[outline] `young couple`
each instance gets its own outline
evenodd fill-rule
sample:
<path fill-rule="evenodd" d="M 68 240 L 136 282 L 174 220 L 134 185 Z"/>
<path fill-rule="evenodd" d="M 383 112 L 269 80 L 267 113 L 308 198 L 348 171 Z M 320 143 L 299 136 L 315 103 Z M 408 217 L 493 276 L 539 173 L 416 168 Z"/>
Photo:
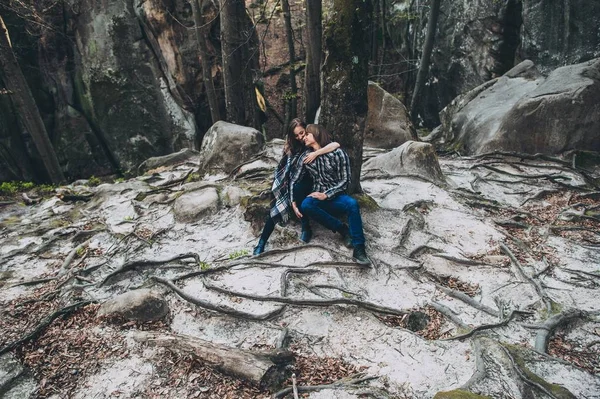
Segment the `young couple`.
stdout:
<path fill-rule="evenodd" d="M 264 252 L 265 245 L 277 222 L 288 220 L 291 209 L 301 221 L 302 227 L 301 240 L 308 243 L 313 235 L 309 220 L 313 219 L 332 231 L 339 233 L 347 246 L 354 248 L 353 257 L 360 265 L 371 265 L 365 251 L 365 242 L 359 206 L 356 200 L 345 193 L 351 178 L 349 158 L 337 142 L 332 142 L 329 134 L 325 128 L 319 125 L 311 124 L 307 126 L 299 119 L 294 119 L 289 126 L 283 157 L 276 170 L 272 188 L 274 196 L 272 207 L 259 241 L 254 250 L 254 256 Z M 333 215 L 347 214 L 349 226 L 343 223 Z"/>

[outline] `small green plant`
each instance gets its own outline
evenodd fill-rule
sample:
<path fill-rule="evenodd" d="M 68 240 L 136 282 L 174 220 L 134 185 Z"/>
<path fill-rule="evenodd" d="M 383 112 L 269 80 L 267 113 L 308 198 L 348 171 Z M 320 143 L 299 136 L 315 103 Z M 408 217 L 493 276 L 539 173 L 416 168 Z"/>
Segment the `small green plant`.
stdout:
<path fill-rule="evenodd" d="M 76 252 L 76 253 L 78 257 L 82 257 L 86 251 L 86 248 L 82 247 L 79 247 Z"/>
<path fill-rule="evenodd" d="M 201 271 L 206 271 L 210 269 L 211 267 L 212 266 L 208 263 L 204 261 L 200 261 L 200 267 Z"/>
<path fill-rule="evenodd" d="M 29 190 L 35 187 L 35 183 L 29 182 L 12 181 L 10 182 L 2 182 L 0 185 L 0 195 L 11 195 L 21 191 Z"/>
<path fill-rule="evenodd" d="M 346 292 L 342 292 L 342 296 L 345 298 L 349 298 L 348 299 L 352 298 L 352 295 L 350 293 Z"/>
<path fill-rule="evenodd" d="M 124 219 L 126 221 L 133 221 L 134 219 L 134 217 L 132 216 L 125 216 Z"/>
<path fill-rule="evenodd" d="M 186 179 L 186 181 L 187 183 L 194 182 L 201 180 L 201 177 L 199 173 L 191 173 Z"/>
<path fill-rule="evenodd" d="M 232 260 L 240 258 L 240 257 L 249 255 L 249 251 L 245 249 L 241 249 L 243 250 L 237 250 L 229 254 L 229 259 Z"/>
<path fill-rule="evenodd" d="M 113 183 L 115 184 L 124 182 L 126 180 L 122 177 L 118 177 L 120 178 L 116 178 Z"/>
<path fill-rule="evenodd" d="M 101 183 L 101 180 L 98 178 L 92 175 L 88 180 L 88 186 L 92 187 L 97 186 Z"/>

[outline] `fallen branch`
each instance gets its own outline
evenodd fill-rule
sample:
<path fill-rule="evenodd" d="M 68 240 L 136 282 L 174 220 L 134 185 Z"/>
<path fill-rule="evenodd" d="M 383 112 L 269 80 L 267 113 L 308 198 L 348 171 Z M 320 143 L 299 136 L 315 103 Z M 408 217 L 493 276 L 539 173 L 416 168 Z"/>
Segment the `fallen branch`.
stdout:
<path fill-rule="evenodd" d="M 312 392 L 319 391 L 325 389 L 342 389 L 353 388 L 359 384 L 368 381 L 379 378 L 377 377 L 371 376 L 369 377 L 361 377 L 353 379 L 343 379 L 338 381 L 331 384 L 318 385 L 310 386 L 297 386 L 298 392 Z M 293 387 L 288 387 L 274 394 L 273 398 L 278 399 L 284 398 L 289 394 L 293 392 Z"/>
<path fill-rule="evenodd" d="M 541 353 L 546 353 L 550 337 L 557 328 L 574 320 L 581 319 L 587 317 L 588 313 L 582 310 L 576 309 L 578 310 L 570 310 L 554 316 L 548 319 L 541 325 L 537 326 L 540 330 L 536 335 L 535 344 L 535 350 Z"/>
<path fill-rule="evenodd" d="M 16 348 L 22 344 L 31 340 L 35 338 L 48 326 L 56 319 L 62 316 L 67 315 L 89 304 L 94 303 L 94 301 L 82 301 L 71 305 L 67 306 L 51 314 L 46 317 L 39 323 L 35 329 L 25 335 L 21 338 L 8 344 L 0 349 L 0 355 L 1 355 Z"/>
<path fill-rule="evenodd" d="M 233 291 L 206 283 L 205 282 L 205 287 L 216 291 L 225 294 L 258 301 L 283 303 L 298 306 L 327 306 L 343 304 L 344 305 L 353 305 L 364 309 L 381 313 L 401 316 L 408 313 L 407 311 L 390 308 L 350 298 L 315 299 L 296 299 L 285 297 L 273 297 L 256 295 Z"/>
<path fill-rule="evenodd" d="M 458 258 L 448 254 L 442 253 L 437 253 L 432 255 L 432 256 L 442 258 L 456 263 L 463 264 L 469 266 L 483 266 L 486 264 L 481 262 L 465 258 Z"/>
<path fill-rule="evenodd" d="M 242 379 L 263 388 L 279 387 L 286 377 L 286 366 L 293 361 L 293 353 L 286 350 L 262 351 L 253 351 L 240 349 L 217 344 L 194 337 L 176 334 L 145 332 L 140 331 L 135 333 L 133 337 L 137 342 L 145 342 L 156 346 L 165 347 L 174 352 L 188 354 L 199 361 L 226 374 Z"/>
<path fill-rule="evenodd" d="M 470 327 L 459 318 L 455 314 L 454 312 L 447 307 L 441 304 L 434 301 L 428 303 L 436 310 L 444 315 L 456 325 L 464 329 L 470 329 Z"/>
<path fill-rule="evenodd" d="M 76 247 L 71 251 L 65 259 L 59 270 L 57 275 L 60 276 L 64 275 L 67 271 L 67 269 L 75 257 L 77 255 L 82 251 L 84 247 L 88 246 L 91 240 L 87 240 Z"/>
<path fill-rule="evenodd" d="M 235 317 L 259 321 L 268 320 L 281 314 L 285 310 L 285 306 L 281 306 L 273 311 L 260 315 L 256 315 L 240 311 L 224 305 L 216 305 L 211 303 L 194 297 L 188 294 L 175 285 L 172 281 L 157 277 L 153 277 L 153 280 L 168 287 L 179 296 L 183 299 L 193 304 L 208 310 L 214 311 Z"/>
<path fill-rule="evenodd" d="M 500 316 L 499 315 L 498 311 L 491 308 L 476 301 L 472 298 L 462 292 L 448 288 L 438 284 L 436 284 L 436 287 L 446 294 L 458 299 L 475 308 L 496 317 Z"/>
<path fill-rule="evenodd" d="M 179 260 L 193 258 L 198 265 L 200 261 L 199 255 L 192 253 L 185 253 L 163 260 L 137 260 L 125 263 L 119 268 L 105 277 L 99 284 L 98 287 L 101 287 L 105 284 L 111 279 L 117 275 L 128 271 L 133 270 L 141 266 L 151 266 L 164 264 L 175 260 Z"/>
<path fill-rule="evenodd" d="M 40 284 L 55 280 L 58 278 L 56 277 L 52 277 L 50 278 L 45 278 L 29 280 L 17 283 L 11 284 L 10 288 L 18 287 L 19 286 L 28 286 Z"/>

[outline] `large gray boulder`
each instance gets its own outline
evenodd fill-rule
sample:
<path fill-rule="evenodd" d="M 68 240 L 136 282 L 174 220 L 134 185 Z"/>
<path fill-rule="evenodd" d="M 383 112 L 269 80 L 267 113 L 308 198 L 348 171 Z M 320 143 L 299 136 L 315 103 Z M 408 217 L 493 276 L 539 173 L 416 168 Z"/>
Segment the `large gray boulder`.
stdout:
<path fill-rule="evenodd" d="M 138 173 L 145 173 L 146 171 L 160 167 L 168 167 L 186 163 L 198 164 L 200 159 L 199 152 L 188 148 L 183 149 L 174 153 L 162 156 L 152 157 L 141 163 L 138 168 Z"/>
<path fill-rule="evenodd" d="M 368 87 L 368 111 L 365 129 L 364 145 L 371 147 L 390 149 L 397 147 L 407 141 L 412 140 L 418 140 L 416 132 L 408 114 L 406 107 L 396 98 L 384 90 L 377 84 L 373 82 L 369 82 Z"/>
<path fill-rule="evenodd" d="M 258 153 L 264 149 L 265 143 L 263 135 L 257 130 L 253 128 L 232 124 L 227 122 L 219 121 L 214 124 L 205 135 L 202 144 L 200 152 L 202 169 L 207 172 L 220 171 L 230 174 L 235 167 L 255 157 Z"/>
<path fill-rule="evenodd" d="M 144 322 L 163 319 L 169 313 L 169 308 L 167 303 L 161 295 L 149 289 L 132 290 L 108 300 L 101 305 L 98 311 L 98 316 L 105 317 L 120 317 L 129 320 Z"/>
<path fill-rule="evenodd" d="M 219 209 L 219 195 L 217 190 L 213 187 L 201 187 L 198 189 L 188 191 L 176 199 L 173 208 L 174 215 L 176 220 L 183 223 L 190 223 L 195 222 L 202 218 L 202 217 L 215 212 Z"/>
<path fill-rule="evenodd" d="M 527 63 L 519 65 L 502 77 L 456 99 L 442 112 L 443 136 L 449 148 L 465 154 L 480 154 L 493 151 L 512 151 L 516 152 L 556 154 L 571 150 L 600 151 L 600 58 L 588 62 L 560 68 L 551 73 L 547 78 L 541 77 L 532 71 L 533 67 Z"/>
<path fill-rule="evenodd" d="M 441 170 L 435 149 L 431 144 L 421 142 L 409 141 L 387 153 L 375 157 L 365 162 L 362 168 L 364 174 L 370 171 L 383 172 L 390 175 L 416 175 L 433 182 L 443 185 L 447 182 Z"/>

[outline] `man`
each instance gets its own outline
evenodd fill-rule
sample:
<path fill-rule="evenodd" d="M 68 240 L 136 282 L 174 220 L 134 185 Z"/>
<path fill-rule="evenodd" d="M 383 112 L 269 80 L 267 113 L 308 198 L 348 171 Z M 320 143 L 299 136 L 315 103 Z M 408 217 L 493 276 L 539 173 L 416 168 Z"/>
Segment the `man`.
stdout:
<path fill-rule="evenodd" d="M 349 159 L 346 153 L 339 148 L 332 152 L 322 155 L 310 164 L 304 164 L 295 175 L 291 176 L 291 185 L 292 194 L 290 198 L 294 198 L 293 192 L 295 184 L 303 177 L 304 173 L 310 173 L 313 180 L 313 192 L 304 199 L 299 209 L 296 203 L 292 202 L 293 210 L 299 218 L 303 217 L 302 212 L 332 231 L 340 233 L 348 246 L 354 247 L 353 257 L 360 265 L 370 265 L 371 263 L 365 251 L 365 240 L 359 206 L 356 200 L 345 193 L 350 181 L 351 173 Z M 330 136 L 323 126 L 312 124 L 306 127 L 304 139 L 304 144 L 315 152 L 331 142 Z M 347 214 L 349 227 L 331 214 L 342 213 Z"/>

